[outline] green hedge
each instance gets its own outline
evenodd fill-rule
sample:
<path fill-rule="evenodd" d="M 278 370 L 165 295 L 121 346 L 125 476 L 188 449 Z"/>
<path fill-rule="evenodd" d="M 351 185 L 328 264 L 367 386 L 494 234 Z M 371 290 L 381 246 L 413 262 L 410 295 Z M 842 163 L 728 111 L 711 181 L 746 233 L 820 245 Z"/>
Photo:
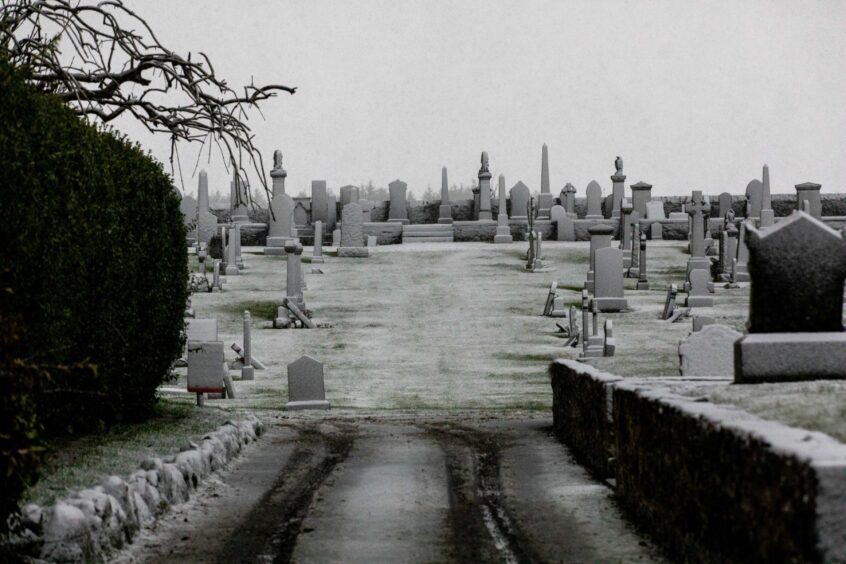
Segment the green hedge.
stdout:
<path fill-rule="evenodd" d="M 57 98 L 36 91 L 24 81 L 23 73 L 0 59 L 0 246 L 3 250 L 0 332 L 17 323 L 16 334 L 23 335 L 15 356 L 38 368 L 29 398 L 25 403 L 0 391 L 0 411 L 4 412 L 0 441 L 10 434 L 5 426 L 14 416 L 7 409 L 34 409 L 36 422 L 48 435 L 91 431 L 117 421 L 143 419 L 155 403 L 155 391 L 182 350 L 187 268 L 184 229 L 179 196 L 161 166 L 137 146 L 111 132 L 102 131 L 80 119 Z M 5 475 L 9 461 L 1 461 L 0 473 Z M 29 413 L 21 413 L 18 423 L 29 419 Z"/>

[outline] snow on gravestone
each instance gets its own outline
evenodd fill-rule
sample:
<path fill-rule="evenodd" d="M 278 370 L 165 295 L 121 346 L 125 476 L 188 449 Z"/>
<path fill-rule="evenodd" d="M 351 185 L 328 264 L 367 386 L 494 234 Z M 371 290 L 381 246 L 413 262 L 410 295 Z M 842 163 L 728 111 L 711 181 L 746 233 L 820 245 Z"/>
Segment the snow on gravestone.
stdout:
<path fill-rule="evenodd" d="M 330 409 L 330 404 L 325 398 L 324 375 L 323 364 L 309 356 L 305 355 L 288 365 L 288 401 L 286 405 L 286 410 L 317 409 Z"/>
<path fill-rule="evenodd" d="M 742 334 L 727 326 L 718 324 L 709 324 L 690 334 L 688 338 L 679 342 L 680 372 L 682 376 L 732 376 L 734 371 L 734 356 L 733 347 L 735 342 L 742 337 Z"/>

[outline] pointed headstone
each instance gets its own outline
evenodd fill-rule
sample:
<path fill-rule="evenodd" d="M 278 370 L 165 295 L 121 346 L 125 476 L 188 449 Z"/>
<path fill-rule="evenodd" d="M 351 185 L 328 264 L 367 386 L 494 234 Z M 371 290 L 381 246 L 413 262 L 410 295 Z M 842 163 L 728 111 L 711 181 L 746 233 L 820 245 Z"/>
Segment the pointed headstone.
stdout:
<path fill-rule="evenodd" d="M 445 224 L 449 224 L 453 223 L 452 210 L 449 195 L 447 169 L 446 167 L 442 167 L 441 192 L 441 201 L 439 209 L 439 216 L 438 223 Z M 500 213 L 503 211 L 501 208 Z"/>
<path fill-rule="evenodd" d="M 330 403 L 325 399 L 324 365 L 310 356 L 306 355 L 287 365 L 288 395 L 288 401 L 285 406 L 286 410 L 321 409 L 330 409 Z"/>
<path fill-rule="evenodd" d="M 494 239 L 494 243 L 500 244 L 513 242 L 513 238 L 510 231 L 510 227 L 506 207 L 505 179 L 503 175 L 499 175 L 498 179 L 499 197 L 499 210 L 497 218 L 498 222 L 497 229 Z"/>
<path fill-rule="evenodd" d="M 550 211 L 553 201 L 552 195 L 550 191 L 548 148 L 546 144 L 543 144 L 542 149 L 541 184 L 541 190 L 538 199 L 538 219 L 548 219 L 550 216 Z"/>

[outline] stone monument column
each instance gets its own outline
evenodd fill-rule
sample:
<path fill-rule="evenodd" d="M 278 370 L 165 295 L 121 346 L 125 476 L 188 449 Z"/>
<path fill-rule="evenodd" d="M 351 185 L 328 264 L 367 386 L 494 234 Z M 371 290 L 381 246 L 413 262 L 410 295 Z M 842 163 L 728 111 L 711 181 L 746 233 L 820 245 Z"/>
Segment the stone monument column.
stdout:
<path fill-rule="evenodd" d="M 550 219 L 550 212 L 553 202 L 552 194 L 550 192 L 549 166 L 548 155 L 548 148 L 546 144 L 543 144 L 542 149 L 541 191 L 538 200 L 538 219 Z"/>
<path fill-rule="evenodd" d="M 493 243 L 510 243 L 514 240 L 511 234 L 507 211 L 507 206 L 505 188 L 505 180 L 504 176 L 500 174 L 498 178 L 499 194 L 499 199 L 498 222 L 497 229 Z"/>
<path fill-rule="evenodd" d="M 820 192 L 821 186 L 820 184 L 809 182 L 795 185 L 797 193 L 797 210 L 803 211 L 803 201 L 807 201 L 810 207 L 807 213 L 820 220 L 822 216 L 822 208 Z"/>
<path fill-rule="evenodd" d="M 646 218 L 647 216 L 646 204 L 651 200 L 651 193 L 652 185 L 642 181 L 630 186 L 632 193 L 632 206 L 634 211 L 638 212 L 641 218 Z"/>
<path fill-rule="evenodd" d="M 481 159 L 481 166 L 478 174 L 479 184 L 479 195 L 478 220 L 483 221 L 492 221 L 490 180 L 492 175 L 489 170 L 488 152 L 482 152 Z"/>
<path fill-rule="evenodd" d="M 688 274 L 695 269 L 704 269 L 708 271 L 710 277 L 710 260 L 706 255 L 704 236 L 705 223 L 704 212 L 710 209 L 710 206 L 704 203 L 701 191 L 693 191 L 692 204 L 688 212 L 691 218 L 690 237 L 690 250 L 691 256 L 688 262 L 687 269 Z"/>
<path fill-rule="evenodd" d="M 624 195 L 624 185 L 626 177 L 623 173 L 623 161 L 619 155 L 615 161 L 616 172 L 610 177 L 612 182 L 612 208 L 611 217 L 619 217 L 621 213 L 622 202 Z"/>
<path fill-rule="evenodd" d="M 763 165 L 762 182 L 763 187 L 762 194 L 762 207 L 760 221 L 760 227 L 765 228 L 774 224 L 774 212 L 772 207 L 770 181 L 768 164 Z"/>
<path fill-rule="evenodd" d="M 447 173 L 447 168 L 442 166 L 441 200 L 438 223 L 443 224 L 449 224 L 453 223 L 452 212 L 449 196 Z"/>

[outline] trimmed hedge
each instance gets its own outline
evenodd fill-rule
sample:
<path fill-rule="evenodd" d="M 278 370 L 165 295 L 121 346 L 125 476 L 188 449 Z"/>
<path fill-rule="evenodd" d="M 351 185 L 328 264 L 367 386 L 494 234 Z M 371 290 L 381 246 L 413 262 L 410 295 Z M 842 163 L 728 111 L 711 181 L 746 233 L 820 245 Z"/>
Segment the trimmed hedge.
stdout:
<path fill-rule="evenodd" d="M 0 411 L 4 412 L 0 440 L 7 436 L 7 419 L 14 419 L 16 409 L 24 422 L 35 412 L 37 424 L 49 435 L 88 432 L 117 421 L 145 418 L 156 401 L 155 391 L 182 350 L 187 269 L 185 233 L 178 194 L 159 163 L 115 133 L 98 129 L 80 119 L 56 97 L 38 92 L 25 82 L 25 75 L 0 59 L 0 238 L 3 254 L 0 332 L 18 324 L 16 357 L 38 367 L 27 401 L 0 392 Z M 4 481 L 9 460 L 0 460 L 0 473 Z"/>

